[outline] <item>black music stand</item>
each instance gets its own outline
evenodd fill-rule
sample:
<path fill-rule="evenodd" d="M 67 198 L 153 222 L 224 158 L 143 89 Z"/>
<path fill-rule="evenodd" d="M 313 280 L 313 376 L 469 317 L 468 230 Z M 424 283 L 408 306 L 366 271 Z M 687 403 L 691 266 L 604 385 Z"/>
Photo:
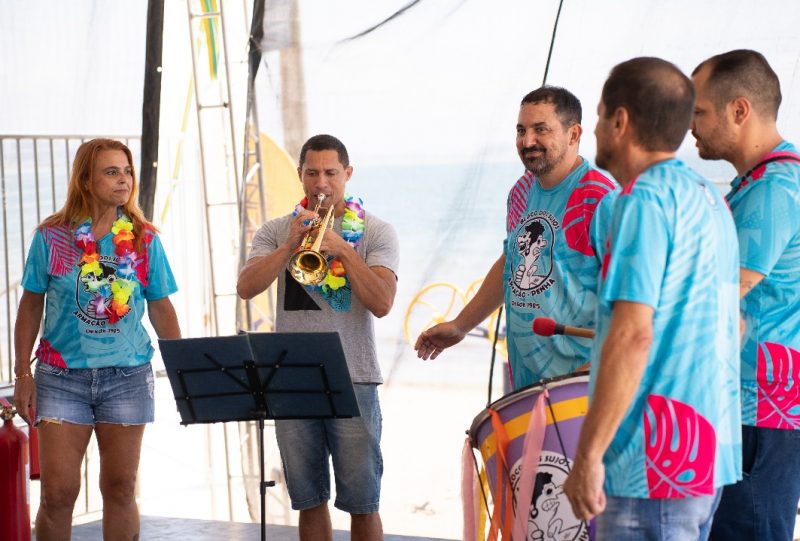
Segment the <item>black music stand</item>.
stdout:
<path fill-rule="evenodd" d="M 261 540 L 266 540 L 265 517 L 266 488 L 274 485 L 274 481 L 266 482 L 264 472 L 264 420 L 269 419 L 311 419 L 356 417 L 360 414 L 338 333 L 245 333 L 235 336 L 166 340 L 159 340 L 160 349 L 183 425 L 235 421 L 258 421 L 259 439 L 261 518 Z"/>

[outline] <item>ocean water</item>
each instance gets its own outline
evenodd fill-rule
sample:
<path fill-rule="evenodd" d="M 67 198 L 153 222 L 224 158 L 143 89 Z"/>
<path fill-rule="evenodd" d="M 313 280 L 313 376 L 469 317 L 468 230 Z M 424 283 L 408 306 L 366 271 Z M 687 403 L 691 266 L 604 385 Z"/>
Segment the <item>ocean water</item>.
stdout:
<path fill-rule="evenodd" d="M 419 362 L 405 336 L 404 327 L 408 321 L 411 340 L 437 317 L 453 318 L 463 305 L 458 292 L 466 294 L 470 284 L 482 279 L 501 253 L 505 229 L 505 204 L 508 191 L 523 171 L 520 163 L 412 166 L 356 169 L 347 191 L 364 199 L 364 207 L 394 225 L 400 244 L 400 263 L 397 294 L 392 312 L 376 323 L 383 373 L 388 382 L 403 374 L 397 369 Z M 491 350 L 490 342 L 481 336 L 481 329 L 452 352 L 461 359 L 461 365 L 476 368 L 456 371 L 440 368 L 439 363 L 425 374 L 426 381 L 474 381 L 475 373 L 484 381 Z M 421 298 L 416 298 L 420 291 L 433 284 L 442 284 L 431 288 Z M 417 371 L 408 370 L 409 377 Z"/>

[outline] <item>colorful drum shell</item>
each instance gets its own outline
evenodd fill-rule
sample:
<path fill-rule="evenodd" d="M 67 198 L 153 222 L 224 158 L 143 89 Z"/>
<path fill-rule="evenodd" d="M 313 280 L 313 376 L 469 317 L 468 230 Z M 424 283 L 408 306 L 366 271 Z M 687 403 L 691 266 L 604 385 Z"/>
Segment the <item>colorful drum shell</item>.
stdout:
<path fill-rule="evenodd" d="M 537 399 L 544 389 L 548 389 L 550 401 L 545 403 L 547 426 L 545 432 L 532 505 L 529 531 L 534 531 L 537 527 L 543 531 L 545 539 L 550 539 L 547 530 L 556 527 L 570 530 L 560 532 L 557 538 L 581 540 L 590 538 L 589 526 L 573 517 L 568 500 L 560 490 L 576 452 L 581 427 L 588 409 L 588 374 L 579 374 L 545 380 L 502 397 L 489 406 L 498 413 L 504 425 L 509 442 L 507 454 L 511 466 L 509 474 L 512 486 L 516 489 L 524 442 L 532 410 Z M 472 445 L 480 451 L 492 494 L 496 495 L 497 440 L 493 430 L 490 415 L 487 408 L 475 418 L 469 432 Z M 537 509 L 537 500 L 543 509 Z"/>

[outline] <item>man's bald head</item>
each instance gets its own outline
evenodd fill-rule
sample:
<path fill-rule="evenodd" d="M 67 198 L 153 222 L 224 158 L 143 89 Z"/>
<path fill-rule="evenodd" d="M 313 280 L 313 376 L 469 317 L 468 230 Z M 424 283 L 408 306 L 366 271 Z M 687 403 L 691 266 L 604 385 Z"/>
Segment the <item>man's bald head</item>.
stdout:
<path fill-rule="evenodd" d="M 693 71 L 692 76 L 696 77 L 702 72 L 705 79 L 705 89 L 709 98 L 719 112 L 729 103 L 738 97 L 744 97 L 749 101 L 754 111 L 762 118 L 776 120 L 780 104 L 782 99 L 779 80 L 763 55 L 753 50 L 734 50 L 710 58 L 702 63 Z"/>
<path fill-rule="evenodd" d="M 674 65 L 662 59 L 650 57 L 640 57 L 621 63 L 613 68 L 603 88 L 601 97 L 607 118 L 620 108 L 627 110 L 637 143 L 647 151 L 660 151 L 673 152 L 677 150 L 683 140 L 691 122 L 694 105 L 695 93 L 691 80 Z"/>

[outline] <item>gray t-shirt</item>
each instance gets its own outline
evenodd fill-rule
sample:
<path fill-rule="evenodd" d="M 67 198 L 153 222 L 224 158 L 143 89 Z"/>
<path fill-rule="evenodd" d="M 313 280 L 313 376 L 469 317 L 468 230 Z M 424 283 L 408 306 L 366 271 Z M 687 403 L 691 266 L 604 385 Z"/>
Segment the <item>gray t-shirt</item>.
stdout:
<path fill-rule="evenodd" d="M 316 290 L 310 292 L 298 283 L 286 271 L 278 274 L 278 286 L 276 324 L 276 332 L 339 332 L 351 378 L 354 383 L 383 383 L 377 359 L 372 313 L 367 310 L 355 295 L 351 293 L 351 303 L 349 312 L 335 311 Z M 367 211 L 365 218 L 365 231 L 356 250 L 369 267 L 378 266 L 386 267 L 397 275 L 399 260 L 399 245 L 396 232 L 391 225 Z M 287 215 L 267 222 L 255 233 L 249 258 L 270 254 L 287 239 L 291 217 Z M 341 217 L 334 220 L 334 230 L 341 235 Z"/>

